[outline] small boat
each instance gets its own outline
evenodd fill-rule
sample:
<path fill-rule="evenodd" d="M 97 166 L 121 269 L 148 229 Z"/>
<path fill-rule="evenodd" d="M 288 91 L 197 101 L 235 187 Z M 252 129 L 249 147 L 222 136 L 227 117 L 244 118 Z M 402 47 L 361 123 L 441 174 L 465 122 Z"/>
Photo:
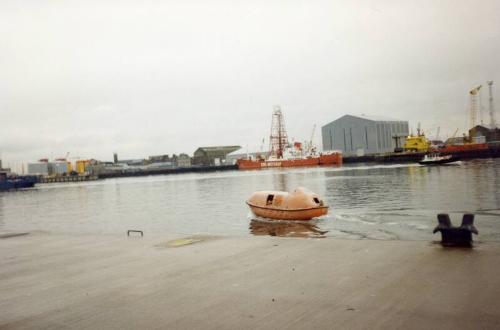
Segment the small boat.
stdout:
<path fill-rule="evenodd" d="M 34 186 L 37 181 L 37 177 L 33 176 L 25 176 L 9 177 L 6 172 L 0 172 L 0 191 L 5 191 L 14 189 L 29 188 Z"/>
<path fill-rule="evenodd" d="M 424 165 L 438 165 L 450 163 L 455 162 L 459 160 L 459 158 L 451 155 L 427 154 L 429 155 L 425 155 L 423 159 L 419 162 L 419 164 Z"/>
<path fill-rule="evenodd" d="M 253 193 L 246 202 L 253 213 L 257 216 L 265 218 L 281 220 L 307 220 L 324 215 L 328 214 L 328 207 L 318 195 L 304 188 L 300 187 L 291 192 L 275 191 L 261 191 Z"/>

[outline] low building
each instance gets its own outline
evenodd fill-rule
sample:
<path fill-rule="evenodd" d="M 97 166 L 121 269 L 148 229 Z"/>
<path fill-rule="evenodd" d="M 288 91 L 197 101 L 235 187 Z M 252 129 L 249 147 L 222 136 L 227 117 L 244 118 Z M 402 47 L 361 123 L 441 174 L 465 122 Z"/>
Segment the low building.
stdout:
<path fill-rule="evenodd" d="M 167 154 L 163 155 L 159 155 L 151 156 L 150 155 L 148 159 L 150 163 L 159 163 L 170 162 L 174 162 L 174 158 L 175 156 L 174 154 L 172 158 Z"/>
<path fill-rule="evenodd" d="M 174 168 L 176 164 L 170 161 L 165 161 L 167 162 L 155 162 L 150 164 L 146 166 L 142 166 L 139 168 L 144 169 L 149 169 L 154 170 L 168 168 Z"/>
<path fill-rule="evenodd" d="M 461 136 L 457 137 L 451 137 L 446 140 L 444 144 L 447 145 L 463 145 L 466 141 L 467 140 L 465 137 Z"/>
<path fill-rule="evenodd" d="M 500 129 L 498 128 L 492 129 L 479 125 L 477 125 L 469 130 L 469 136 L 472 140 L 490 142 L 495 142 L 500 141 Z M 480 138 L 483 137 L 485 138 Z"/>
<path fill-rule="evenodd" d="M 127 165 L 132 166 L 140 166 L 147 165 L 147 161 L 144 159 L 129 159 L 127 160 L 118 160 L 115 164 Z"/>
<path fill-rule="evenodd" d="M 27 173 L 31 175 L 42 175 L 47 176 L 49 173 L 49 163 L 47 162 L 36 162 L 32 163 L 28 163 L 27 166 Z"/>
<path fill-rule="evenodd" d="M 229 164 L 236 164 L 237 160 L 239 159 L 243 159 L 248 160 L 266 158 L 268 154 L 268 152 L 258 152 L 246 153 L 242 153 L 238 151 L 236 151 L 231 153 L 226 156 L 226 163 Z"/>
<path fill-rule="evenodd" d="M 79 174 L 89 173 L 88 172 L 88 166 L 90 165 L 91 161 L 92 160 L 77 160 L 75 163 L 75 171 Z"/>
<path fill-rule="evenodd" d="M 0 171 L 6 173 L 10 173 L 10 168 L 3 168 L 2 164 L 2 160 L 0 158 Z"/>
<path fill-rule="evenodd" d="M 150 164 L 161 163 L 172 163 L 174 167 L 190 167 L 191 165 L 191 158 L 186 154 L 183 153 L 179 155 L 173 154 L 171 157 L 167 154 L 163 155 L 149 156 L 148 160 Z"/>
<path fill-rule="evenodd" d="M 71 164 L 68 165 L 68 161 L 54 161 L 48 163 L 48 169 L 49 175 L 63 175 L 69 173 L 71 170 L 70 166 Z"/>
<path fill-rule="evenodd" d="M 184 153 L 181 153 L 177 158 L 177 167 L 190 167 L 191 165 L 191 157 L 188 155 Z"/>
<path fill-rule="evenodd" d="M 239 146 L 214 146 L 212 147 L 201 147 L 197 149 L 194 153 L 193 160 L 193 165 L 198 165 L 198 166 L 202 165 L 206 166 L 213 165 L 220 165 L 226 163 L 226 156 L 231 153 L 242 148 Z"/>
<path fill-rule="evenodd" d="M 322 142 L 324 151 L 328 151 L 337 150 L 342 151 L 344 155 L 355 155 L 362 156 L 368 154 L 374 154 L 392 152 L 397 148 L 401 148 L 404 144 L 405 139 L 409 134 L 409 128 L 408 121 L 402 121 L 382 117 L 362 116 L 345 115 L 321 127 L 322 129 Z"/>

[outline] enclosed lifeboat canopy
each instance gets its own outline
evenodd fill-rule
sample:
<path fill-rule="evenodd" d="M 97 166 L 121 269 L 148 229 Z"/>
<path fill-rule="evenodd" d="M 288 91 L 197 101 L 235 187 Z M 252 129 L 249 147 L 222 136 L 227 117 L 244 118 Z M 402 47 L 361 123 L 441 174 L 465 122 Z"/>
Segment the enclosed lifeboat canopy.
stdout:
<path fill-rule="evenodd" d="M 272 191 L 261 191 L 253 193 L 246 202 L 255 215 L 266 218 L 284 220 L 307 220 L 327 214 L 329 208 L 318 195 L 305 188 L 299 187 L 292 192 Z"/>

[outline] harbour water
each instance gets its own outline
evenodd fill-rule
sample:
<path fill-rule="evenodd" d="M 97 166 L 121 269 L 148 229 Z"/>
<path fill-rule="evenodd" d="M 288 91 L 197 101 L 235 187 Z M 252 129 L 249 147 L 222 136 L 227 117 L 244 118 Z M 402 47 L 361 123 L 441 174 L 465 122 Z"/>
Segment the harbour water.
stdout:
<path fill-rule="evenodd" d="M 458 225 L 464 212 L 476 213 L 476 226 L 480 233 L 478 241 L 500 241 L 500 159 L 461 161 L 457 165 L 426 167 L 416 164 L 384 165 L 366 164 L 338 167 L 325 167 L 247 171 L 233 171 L 109 179 L 88 182 L 44 184 L 22 191 L 0 192 L 0 232 L 45 231 L 43 232 L 74 234 L 124 233 L 130 229 L 142 230 L 146 233 L 166 233 L 188 235 L 212 235 L 235 236 L 262 235 L 301 237 L 319 237 L 349 239 L 414 240 L 432 240 L 440 237 L 431 233 L 436 224 L 436 214 L 442 212 L 450 213 L 453 222 Z M 291 190 L 298 186 L 304 186 L 321 195 L 331 208 L 328 216 L 306 223 L 277 222 L 254 219 L 244 201 L 253 192 L 259 190 Z"/>

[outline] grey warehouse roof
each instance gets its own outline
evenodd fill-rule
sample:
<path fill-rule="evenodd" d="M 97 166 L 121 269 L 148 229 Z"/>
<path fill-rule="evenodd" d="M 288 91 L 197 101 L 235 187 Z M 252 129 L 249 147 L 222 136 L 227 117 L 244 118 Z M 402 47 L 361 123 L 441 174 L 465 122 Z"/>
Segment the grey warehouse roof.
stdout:
<path fill-rule="evenodd" d="M 335 120 L 334 121 L 342 119 L 346 117 L 350 117 L 362 119 L 372 121 L 393 121 L 397 122 L 406 121 L 383 116 L 375 116 L 369 115 L 371 116 L 361 115 L 351 115 L 347 114 Z"/>

